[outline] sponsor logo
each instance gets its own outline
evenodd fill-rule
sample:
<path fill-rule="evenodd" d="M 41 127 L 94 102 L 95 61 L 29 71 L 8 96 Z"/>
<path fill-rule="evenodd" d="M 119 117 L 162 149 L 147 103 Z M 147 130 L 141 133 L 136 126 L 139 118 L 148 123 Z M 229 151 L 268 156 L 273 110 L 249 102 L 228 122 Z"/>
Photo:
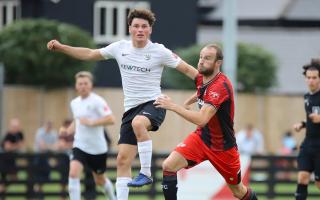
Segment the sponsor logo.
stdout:
<path fill-rule="evenodd" d="M 125 56 L 130 55 L 127 53 L 122 53 L 121 55 L 124 57 Z"/>
<path fill-rule="evenodd" d="M 119 66 L 123 69 L 132 71 L 145 72 L 151 72 L 151 69 L 149 68 L 144 67 L 140 67 L 132 65 L 128 65 L 122 64 Z"/>
<path fill-rule="evenodd" d="M 150 113 L 143 111 L 142 114 L 147 115 L 152 115 Z"/>
<path fill-rule="evenodd" d="M 304 99 L 304 104 L 305 102 L 306 106 L 309 106 L 309 99 Z"/>
<path fill-rule="evenodd" d="M 202 99 L 198 99 L 197 102 L 199 108 L 200 108 L 204 105 L 204 101 Z"/>
<path fill-rule="evenodd" d="M 232 177 L 228 179 L 231 181 L 233 181 L 235 179 Z"/>

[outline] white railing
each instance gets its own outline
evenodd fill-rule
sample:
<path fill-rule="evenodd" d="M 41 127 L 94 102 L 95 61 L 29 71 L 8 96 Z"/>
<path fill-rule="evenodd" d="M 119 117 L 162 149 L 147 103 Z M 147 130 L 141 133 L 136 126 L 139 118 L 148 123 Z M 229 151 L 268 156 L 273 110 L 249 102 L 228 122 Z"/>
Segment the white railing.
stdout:
<path fill-rule="evenodd" d="M 21 5 L 19 0 L 0 0 L 0 30 L 1 30 L 7 25 L 11 23 L 15 20 L 20 18 L 21 16 Z"/>
<path fill-rule="evenodd" d="M 129 39 L 129 35 L 127 25 L 127 16 L 130 9 L 137 8 L 150 8 L 149 2 L 143 1 L 106 1 L 100 0 L 95 2 L 94 7 L 94 29 L 93 33 L 95 42 L 100 44 L 111 43 L 123 39 Z"/>

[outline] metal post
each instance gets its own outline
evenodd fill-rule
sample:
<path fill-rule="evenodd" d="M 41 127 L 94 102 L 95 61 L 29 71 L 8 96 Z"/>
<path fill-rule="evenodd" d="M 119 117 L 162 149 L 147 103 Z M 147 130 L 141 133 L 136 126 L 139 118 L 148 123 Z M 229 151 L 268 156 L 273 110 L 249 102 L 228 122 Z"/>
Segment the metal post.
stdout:
<path fill-rule="evenodd" d="M 236 13 L 237 7 L 237 3 L 236 5 L 237 0 L 224 0 L 223 3 L 224 8 L 223 9 L 223 39 L 224 59 L 223 70 L 230 80 L 233 85 L 235 91 L 235 95 L 236 97 L 237 82 L 237 17 Z"/>

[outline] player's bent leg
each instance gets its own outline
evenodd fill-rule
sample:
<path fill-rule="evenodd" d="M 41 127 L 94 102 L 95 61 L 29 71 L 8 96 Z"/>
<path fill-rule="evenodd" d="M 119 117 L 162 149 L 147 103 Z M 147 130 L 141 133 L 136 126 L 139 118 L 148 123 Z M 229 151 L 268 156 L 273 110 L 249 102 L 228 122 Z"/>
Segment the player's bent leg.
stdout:
<path fill-rule="evenodd" d="M 111 181 L 106 176 L 105 178 L 104 174 L 97 174 L 93 172 L 93 176 L 96 184 L 100 186 L 102 186 L 103 190 L 105 194 L 108 198 L 108 199 L 112 200 L 116 200 L 116 198 L 113 185 Z"/>
<path fill-rule="evenodd" d="M 254 191 L 248 187 L 244 186 L 242 182 L 240 182 L 240 183 L 236 185 L 228 184 L 229 187 L 235 197 L 241 200 L 257 200 L 257 197 Z"/>
<path fill-rule="evenodd" d="M 177 184 L 177 171 L 183 168 L 188 166 L 188 163 L 186 159 L 179 153 L 175 151 L 170 154 L 168 158 L 166 158 L 162 165 L 163 173 L 162 189 L 164 194 L 165 200 L 176 200 L 177 198 L 177 189 L 178 191 Z"/>
<path fill-rule="evenodd" d="M 116 187 L 117 199 L 120 200 L 128 200 L 129 190 L 128 186 L 126 185 L 132 180 L 131 177 L 131 165 L 137 153 L 137 148 L 135 145 L 123 144 L 119 144 L 119 150 L 117 158 L 117 176 Z"/>
<path fill-rule="evenodd" d="M 137 115 L 132 121 L 132 127 L 134 132 L 137 139 L 137 144 L 140 162 L 141 164 L 141 168 L 140 172 L 148 177 L 151 177 L 151 169 L 152 149 L 152 142 L 151 137 L 147 131 L 152 129 L 150 120 L 146 117 L 141 115 Z"/>
<path fill-rule="evenodd" d="M 307 199 L 308 193 L 308 185 L 310 180 L 310 176 L 311 174 L 307 171 L 299 171 L 298 174 L 298 182 L 295 195 L 295 199 L 298 200 L 303 200 Z"/>
<path fill-rule="evenodd" d="M 151 177 L 151 170 L 152 148 L 152 141 L 150 136 L 147 130 L 151 130 L 151 124 L 150 120 L 146 117 L 141 115 L 137 115 L 132 121 L 132 127 L 136 136 L 139 156 L 141 167 L 139 175 L 132 180 L 132 181 L 128 183 L 128 186 L 133 187 L 140 187 L 146 185 L 151 184 L 153 181 Z"/>
<path fill-rule="evenodd" d="M 148 130 L 151 130 L 151 124 L 150 120 L 146 117 L 142 115 L 138 115 L 134 117 L 131 124 L 138 142 L 141 142 L 151 140 L 151 138 L 149 134 L 148 135 Z"/>
<path fill-rule="evenodd" d="M 81 200 L 81 196 L 80 181 L 80 175 L 83 169 L 83 165 L 78 161 L 76 160 L 72 160 L 70 163 L 69 177 L 68 188 L 69 192 L 70 200 Z"/>

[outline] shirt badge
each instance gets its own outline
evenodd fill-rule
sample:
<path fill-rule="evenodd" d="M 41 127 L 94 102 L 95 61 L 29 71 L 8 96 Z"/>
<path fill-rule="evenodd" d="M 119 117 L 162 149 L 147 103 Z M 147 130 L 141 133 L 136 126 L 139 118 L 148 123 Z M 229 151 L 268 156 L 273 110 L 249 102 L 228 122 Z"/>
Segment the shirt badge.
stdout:
<path fill-rule="evenodd" d="M 151 59 L 151 55 L 150 54 L 146 54 L 145 56 L 144 54 L 144 59 L 146 60 L 150 60 Z"/>
<path fill-rule="evenodd" d="M 215 98 L 219 98 L 219 93 L 215 92 L 210 92 L 209 94 L 212 98 L 217 99 Z"/>

